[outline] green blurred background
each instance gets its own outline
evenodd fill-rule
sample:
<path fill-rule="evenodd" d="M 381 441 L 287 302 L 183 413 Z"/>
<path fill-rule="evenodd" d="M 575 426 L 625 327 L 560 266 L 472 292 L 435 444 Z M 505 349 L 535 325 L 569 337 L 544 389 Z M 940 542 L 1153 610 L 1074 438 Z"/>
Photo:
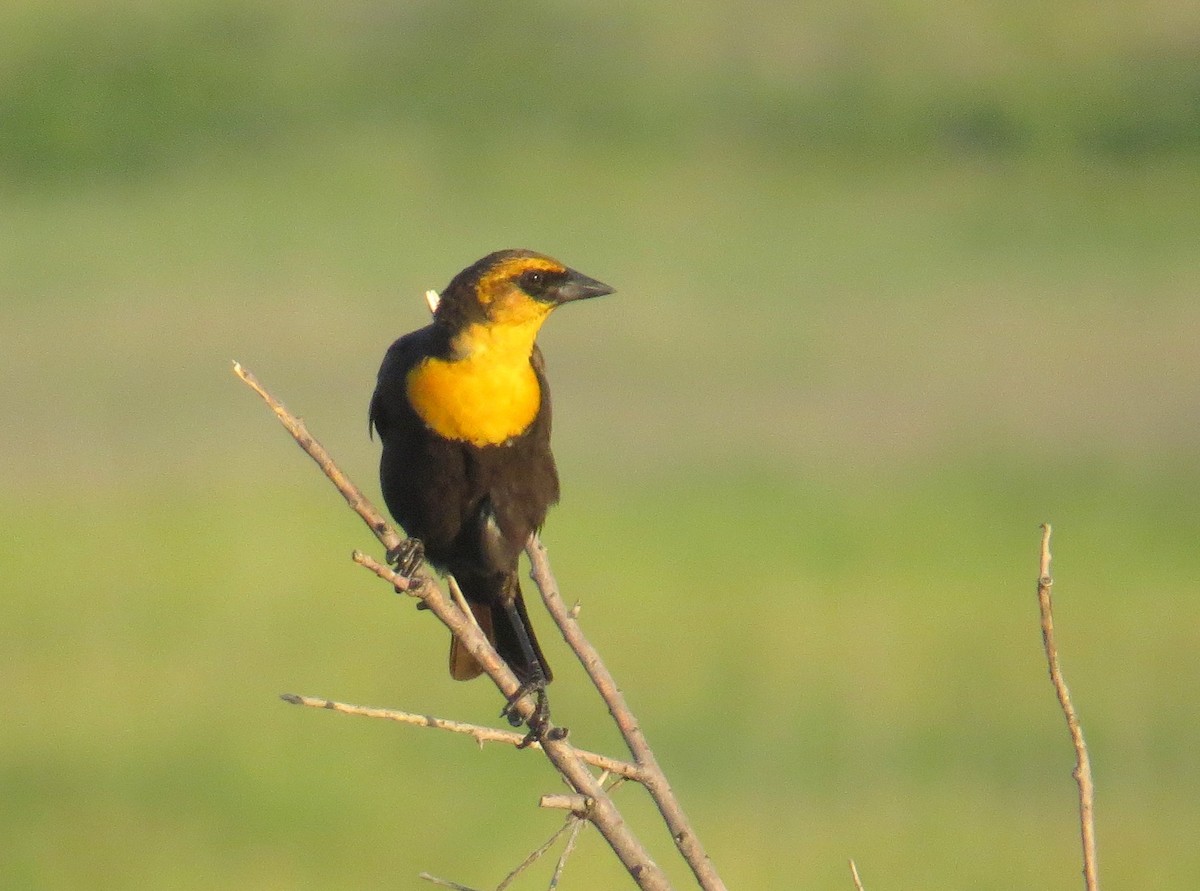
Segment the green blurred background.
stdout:
<path fill-rule="evenodd" d="M 230 368 L 237 358 L 275 389 L 373 497 L 377 444 L 367 440 L 365 411 L 379 357 L 393 338 L 425 321 L 421 293 L 494 248 L 536 247 L 616 286 L 617 295 L 557 314 L 541 337 L 556 391 L 556 445 L 565 494 L 545 533 L 561 584 L 613 668 L 730 888 L 849 888 L 848 856 L 871 888 L 1078 888 L 1080 880 L 1071 750 L 1043 665 L 1034 596 L 1039 522 L 1053 521 L 1059 644 L 1096 765 L 1101 873 L 1110 888 L 1194 889 L 1200 820 L 1200 474 L 1200 6 L 1176 1 L 828 4 L 550 0 L 509 3 L 7 2 L 0 10 L 0 429 L 3 613 L 0 629 L 0 886 L 7 888 L 417 888 L 419 869 L 489 888 L 560 822 L 534 803 L 559 782 L 540 758 L 423 731 L 289 707 L 274 698 L 284 690 L 496 723 L 497 693 L 445 677 L 446 633 L 347 559 L 373 540 Z M 550 640 L 556 714 L 582 746 L 620 751 L 562 643 Z M 602 842 L 588 835 L 567 872 L 571 889 L 627 887 Z M 682 887 L 686 876 L 638 789 L 618 799 Z"/>

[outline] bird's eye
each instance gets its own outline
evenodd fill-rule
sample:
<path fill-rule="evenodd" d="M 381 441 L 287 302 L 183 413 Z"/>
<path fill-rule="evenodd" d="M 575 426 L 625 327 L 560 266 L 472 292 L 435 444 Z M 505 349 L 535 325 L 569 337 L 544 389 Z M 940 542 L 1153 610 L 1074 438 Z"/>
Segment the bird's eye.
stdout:
<path fill-rule="evenodd" d="M 523 290 L 532 296 L 539 296 L 545 292 L 547 285 L 547 278 L 544 272 L 540 270 L 528 270 L 521 275 L 520 280 L 520 284 Z"/>

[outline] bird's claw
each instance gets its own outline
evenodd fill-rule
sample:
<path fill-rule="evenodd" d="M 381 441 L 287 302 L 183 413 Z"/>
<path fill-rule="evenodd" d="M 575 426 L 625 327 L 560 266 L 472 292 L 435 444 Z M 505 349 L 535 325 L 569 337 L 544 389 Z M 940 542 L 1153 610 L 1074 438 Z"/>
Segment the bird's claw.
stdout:
<path fill-rule="evenodd" d="M 536 696 L 534 711 L 525 722 L 530 730 L 517 747 L 525 748 L 535 742 L 540 742 L 545 739 L 558 740 L 565 739 L 568 728 L 554 727 L 550 724 L 550 711 L 548 699 L 545 690 L 546 680 L 539 677 L 523 683 L 509 700 L 501 714 L 513 727 L 519 726 L 523 721 L 516 711 L 517 704 L 526 696 L 532 694 Z"/>
<path fill-rule="evenodd" d="M 527 695 L 536 694 L 537 699 L 535 709 L 529 720 L 530 727 L 539 719 L 542 724 L 549 718 L 549 706 L 545 691 L 546 682 L 544 678 L 536 677 L 523 683 L 509 699 L 506 705 L 501 712 L 501 717 L 505 718 L 511 726 L 516 727 L 525 722 L 516 711 L 517 704 Z"/>
<path fill-rule="evenodd" d="M 387 562 L 394 567 L 398 575 L 403 577 L 411 583 L 424 562 L 424 546 L 420 540 L 413 538 L 407 538 L 394 548 L 389 548 L 386 553 Z M 397 593 L 401 593 L 403 589 L 397 588 Z"/>

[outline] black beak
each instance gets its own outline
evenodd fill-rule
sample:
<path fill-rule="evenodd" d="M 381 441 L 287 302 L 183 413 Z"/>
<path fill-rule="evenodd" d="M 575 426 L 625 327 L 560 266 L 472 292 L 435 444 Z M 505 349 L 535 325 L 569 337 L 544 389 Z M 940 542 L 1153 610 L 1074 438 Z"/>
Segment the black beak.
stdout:
<path fill-rule="evenodd" d="M 556 291 L 556 302 L 560 304 L 572 301 L 607 295 L 614 292 L 614 288 L 580 273 L 572 269 L 568 269 L 568 274 L 566 278 Z"/>

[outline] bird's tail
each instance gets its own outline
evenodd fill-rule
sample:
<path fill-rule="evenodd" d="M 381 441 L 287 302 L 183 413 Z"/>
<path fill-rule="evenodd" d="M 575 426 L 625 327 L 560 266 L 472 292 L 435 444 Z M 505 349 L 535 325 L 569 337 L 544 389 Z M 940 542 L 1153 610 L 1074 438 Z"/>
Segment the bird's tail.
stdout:
<path fill-rule="evenodd" d="M 456 578 L 478 624 L 499 654 L 522 683 L 536 679 L 539 672 L 547 683 L 553 677 L 535 635 L 526 610 L 516 571 L 506 574 L 483 576 L 464 576 Z M 456 637 L 452 637 L 449 659 L 450 675 L 456 680 L 471 680 L 483 672 L 482 667 Z"/>

